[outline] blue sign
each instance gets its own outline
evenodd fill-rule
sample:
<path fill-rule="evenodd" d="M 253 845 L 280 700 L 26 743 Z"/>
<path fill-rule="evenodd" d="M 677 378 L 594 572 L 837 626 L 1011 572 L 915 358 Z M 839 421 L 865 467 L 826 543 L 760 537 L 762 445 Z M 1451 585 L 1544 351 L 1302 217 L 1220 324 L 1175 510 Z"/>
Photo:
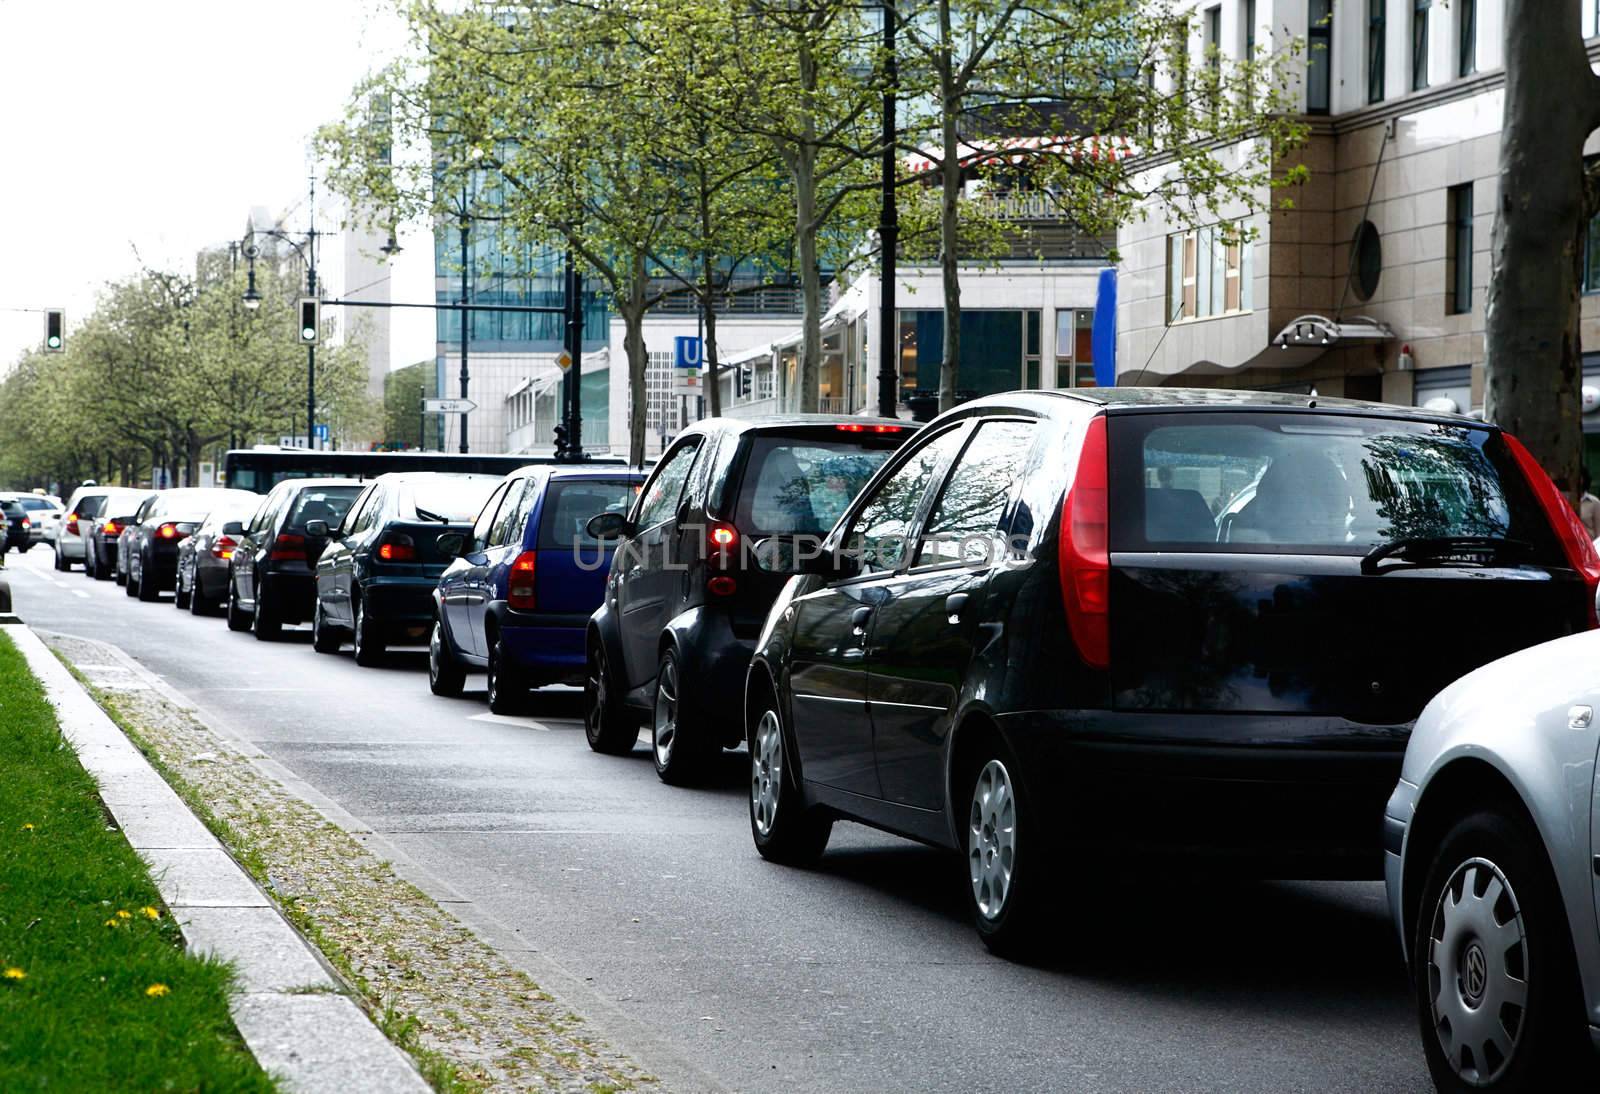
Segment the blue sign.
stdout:
<path fill-rule="evenodd" d="M 702 367 L 704 362 L 703 341 L 700 337 L 688 336 L 679 336 L 674 339 L 675 346 L 674 355 L 674 367 L 681 369 L 697 369 Z"/>
<path fill-rule="evenodd" d="M 330 436 L 330 432 L 329 425 L 325 423 L 320 423 L 315 426 L 315 436 L 320 441 L 327 441 Z"/>
<path fill-rule="evenodd" d="M 1091 346 L 1093 357 L 1093 367 L 1096 385 L 1102 387 L 1116 386 L 1115 350 L 1116 346 L 1116 302 L 1117 294 L 1116 269 L 1107 267 L 1099 273 L 1097 297 L 1091 332 Z"/>

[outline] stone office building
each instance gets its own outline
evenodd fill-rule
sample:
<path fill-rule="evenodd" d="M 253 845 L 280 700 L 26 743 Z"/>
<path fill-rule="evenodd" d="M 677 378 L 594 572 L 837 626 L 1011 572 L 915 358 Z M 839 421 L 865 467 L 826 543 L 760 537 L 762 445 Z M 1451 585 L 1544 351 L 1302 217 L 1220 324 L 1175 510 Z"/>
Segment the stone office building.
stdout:
<path fill-rule="evenodd" d="M 1230 58 L 1304 38 L 1297 93 L 1311 136 L 1295 155 L 1310 168 L 1310 180 L 1293 192 L 1294 209 L 1232 215 L 1256 231 L 1252 243 L 1228 247 L 1219 222 L 1185 231 L 1156 214 L 1120 232 L 1118 358 L 1119 381 L 1292 390 L 1469 411 L 1482 407 L 1485 313 L 1503 101 L 1502 0 L 1201 0 L 1185 7 L 1194 71 L 1212 46 Z M 1600 351 L 1600 231 L 1598 226 L 1585 255 L 1582 342 Z M 1600 403 L 1600 353 L 1586 367 L 1587 407 Z M 1589 3 L 1582 24 L 1592 57 L 1600 59 L 1595 4 Z M 1600 414 L 1591 411 L 1584 422 L 1600 443 Z"/>

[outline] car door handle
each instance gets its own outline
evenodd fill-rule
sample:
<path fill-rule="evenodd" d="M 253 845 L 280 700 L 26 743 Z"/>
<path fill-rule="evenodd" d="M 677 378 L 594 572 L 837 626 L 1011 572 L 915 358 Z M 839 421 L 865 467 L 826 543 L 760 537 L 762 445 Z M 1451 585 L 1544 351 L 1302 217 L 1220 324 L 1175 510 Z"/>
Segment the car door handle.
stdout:
<path fill-rule="evenodd" d="M 949 622 L 953 624 L 959 622 L 960 614 L 965 607 L 969 598 L 967 593 L 955 593 L 947 596 L 944 603 Z"/>
<path fill-rule="evenodd" d="M 874 610 L 871 606 L 859 606 L 852 611 L 851 618 L 853 633 L 859 637 L 865 634 L 866 626 Z"/>

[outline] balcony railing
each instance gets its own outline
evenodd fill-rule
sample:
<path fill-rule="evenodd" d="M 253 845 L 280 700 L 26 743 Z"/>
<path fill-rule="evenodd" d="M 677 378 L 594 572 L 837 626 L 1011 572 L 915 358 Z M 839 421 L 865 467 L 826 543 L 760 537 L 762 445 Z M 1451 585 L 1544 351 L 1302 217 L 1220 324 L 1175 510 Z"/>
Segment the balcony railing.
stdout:
<path fill-rule="evenodd" d="M 804 305 L 799 286 L 763 286 L 743 291 L 736 291 L 716 295 L 716 314 L 801 314 Z M 698 309 L 698 299 L 690 292 L 672 294 L 662 299 L 655 309 L 658 313 L 694 314 Z"/>

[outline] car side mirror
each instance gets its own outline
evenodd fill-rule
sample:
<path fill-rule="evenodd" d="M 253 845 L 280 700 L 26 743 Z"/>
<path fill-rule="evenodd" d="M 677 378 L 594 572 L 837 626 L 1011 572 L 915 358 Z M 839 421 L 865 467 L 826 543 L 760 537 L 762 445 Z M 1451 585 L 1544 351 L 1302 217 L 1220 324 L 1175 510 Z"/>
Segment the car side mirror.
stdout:
<path fill-rule="evenodd" d="M 306 522 L 305 531 L 308 536 L 323 538 L 329 538 L 331 534 L 330 526 L 326 520 L 318 519 L 313 519 Z"/>
<path fill-rule="evenodd" d="M 458 532 L 446 532 L 438 535 L 435 541 L 436 547 L 441 554 L 449 558 L 458 557 L 462 552 L 465 545 L 465 538 L 463 534 Z"/>
<path fill-rule="evenodd" d="M 634 530 L 625 514 L 617 512 L 603 512 L 591 517 L 586 524 L 585 529 L 588 536 L 596 540 L 606 540 L 631 535 Z"/>
<path fill-rule="evenodd" d="M 244 529 L 243 522 L 239 521 L 231 521 L 225 523 L 221 529 L 222 534 L 230 536 L 240 536 L 244 534 Z"/>

